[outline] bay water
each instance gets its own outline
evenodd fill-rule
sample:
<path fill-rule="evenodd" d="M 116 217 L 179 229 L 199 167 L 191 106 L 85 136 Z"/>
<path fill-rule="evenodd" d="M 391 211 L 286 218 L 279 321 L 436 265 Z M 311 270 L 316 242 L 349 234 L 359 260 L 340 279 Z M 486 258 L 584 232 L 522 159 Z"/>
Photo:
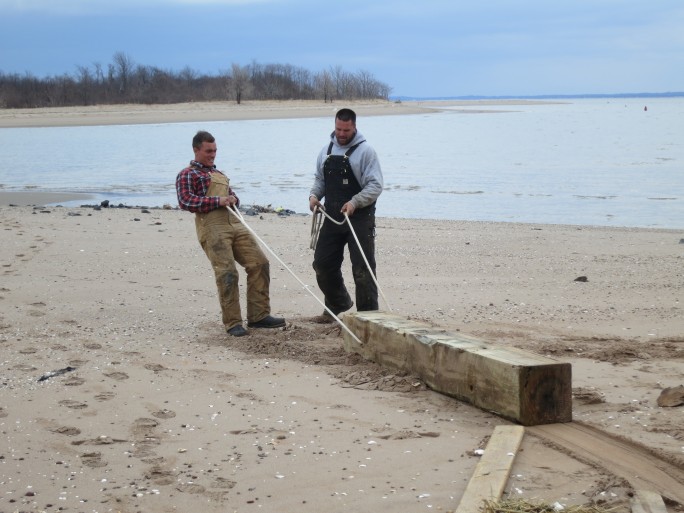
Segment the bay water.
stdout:
<path fill-rule="evenodd" d="M 543 104 L 452 106 L 443 111 L 413 115 L 358 117 L 357 126 L 378 153 L 386 186 L 377 204 L 377 216 L 388 217 L 684 229 L 684 98 L 630 99 L 567 99 Z M 95 197 L 87 203 L 96 204 L 103 200 L 133 206 L 176 206 L 175 176 L 192 158 L 191 138 L 197 130 L 208 130 L 216 136 L 218 148 L 217 167 L 227 174 L 243 205 L 269 206 L 304 213 L 308 212 L 308 199 L 317 153 L 326 145 L 334 124 L 332 111 L 328 118 L 253 120 L 105 126 L 0 129 L 0 191 L 85 192 Z M 59 203 L 65 206 L 79 206 L 83 201 Z"/>

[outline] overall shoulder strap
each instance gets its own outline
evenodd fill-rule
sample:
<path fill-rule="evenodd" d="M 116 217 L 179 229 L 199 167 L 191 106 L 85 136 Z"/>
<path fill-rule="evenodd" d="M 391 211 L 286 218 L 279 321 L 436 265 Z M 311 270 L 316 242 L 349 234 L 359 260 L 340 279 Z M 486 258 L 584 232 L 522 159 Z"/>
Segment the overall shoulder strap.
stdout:
<path fill-rule="evenodd" d="M 360 145 L 366 141 L 364 140 L 360 141 L 360 142 L 349 148 L 345 154 L 345 156 L 349 157 L 358 147 Z"/>

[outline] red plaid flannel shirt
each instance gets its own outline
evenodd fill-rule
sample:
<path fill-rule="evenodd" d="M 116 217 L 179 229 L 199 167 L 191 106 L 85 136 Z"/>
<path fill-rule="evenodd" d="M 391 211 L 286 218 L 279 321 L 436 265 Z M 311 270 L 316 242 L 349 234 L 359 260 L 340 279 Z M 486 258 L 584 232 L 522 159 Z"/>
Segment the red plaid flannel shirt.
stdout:
<path fill-rule="evenodd" d="M 181 209 L 196 213 L 206 213 L 220 207 L 219 196 L 206 196 L 211 180 L 211 173 L 222 173 L 214 167 L 207 167 L 196 161 L 191 161 L 189 166 L 181 171 L 177 176 L 176 181 L 176 188 L 179 205 Z M 237 206 L 239 206 L 239 199 L 235 193 L 229 187 L 229 194 L 237 199 Z"/>

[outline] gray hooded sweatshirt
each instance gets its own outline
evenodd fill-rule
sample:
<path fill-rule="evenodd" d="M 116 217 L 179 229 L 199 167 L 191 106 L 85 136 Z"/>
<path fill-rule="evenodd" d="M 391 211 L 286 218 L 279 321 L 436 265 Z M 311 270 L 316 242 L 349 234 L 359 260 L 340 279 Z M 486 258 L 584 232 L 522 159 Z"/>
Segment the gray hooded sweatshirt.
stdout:
<path fill-rule="evenodd" d="M 352 154 L 349 159 L 354 175 L 362 189 L 358 194 L 354 195 L 350 201 L 356 209 L 363 208 L 375 202 L 383 190 L 383 177 L 379 161 L 376 152 L 367 142 L 363 142 Z M 322 200 L 325 194 L 325 183 L 323 169 L 324 163 L 327 157 L 329 144 L 326 144 L 319 154 L 317 160 L 314 183 L 309 194 Z M 333 131 L 331 135 L 331 141 L 333 142 L 332 155 L 344 155 L 350 147 L 366 139 L 357 129 L 356 136 L 346 145 L 340 147 Z"/>

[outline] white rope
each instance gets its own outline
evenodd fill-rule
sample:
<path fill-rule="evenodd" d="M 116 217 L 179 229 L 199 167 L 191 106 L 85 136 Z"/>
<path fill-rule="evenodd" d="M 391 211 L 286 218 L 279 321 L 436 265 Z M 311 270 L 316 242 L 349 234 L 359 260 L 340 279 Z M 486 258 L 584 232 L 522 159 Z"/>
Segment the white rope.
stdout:
<path fill-rule="evenodd" d="M 359 240 L 353 228 L 351 221 L 346 212 L 344 213 L 345 219 L 342 221 L 337 221 L 327 214 L 326 209 L 319 209 L 317 205 L 314 209 L 314 219 L 319 212 L 328 220 L 340 226 L 346 222 L 348 225 L 359 249 L 370 275 L 387 306 L 388 310 L 392 312 L 392 310 L 386 297 L 379 284 L 362 248 Z M 318 227 L 315 236 L 315 243 L 312 237 L 311 248 L 315 250 L 315 245 L 318 240 L 318 233 L 320 230 L 320 222 L 318 222 Z"/>
<path fill-rule="evenodd" d="M 278 256 L 253 230 L 245 221 L 244 218 L 237 208 L 236 209 L 228 208 L 228 211 L 233 214 L 258 241 L 262 246 L 266 248 L 291 275 L 322 305 L 341 327 L 345 329 L 352 337 L 355 340 L 360 344 L 362 344 L 361 340 L 326 306 L 324 302 L 319 299 L 309 288 L 310 287 L 300 280 L 296 275 Z"/>

